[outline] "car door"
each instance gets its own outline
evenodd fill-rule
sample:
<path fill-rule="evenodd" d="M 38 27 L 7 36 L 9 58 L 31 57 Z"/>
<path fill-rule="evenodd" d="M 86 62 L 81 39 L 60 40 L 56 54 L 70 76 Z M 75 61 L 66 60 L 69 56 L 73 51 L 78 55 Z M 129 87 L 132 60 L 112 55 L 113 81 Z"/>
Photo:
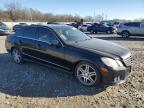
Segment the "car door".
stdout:
<path fill-rule="evenodd" d="M 83 31 L 87 31 L 87 25 L 83 25 Z"/>
<path fill-rule="evenodd" d="M 21 35 L 18 35 L 18 38 L 20 45 L 21 50 L 23 54 L 27 56 L 32 56 L 33 58 L 36 54 L 36 40 L 38 39 L 38 35 L 37 32 L 36 27 L 25 27 L 24 30 L 23 30 Z"/>
<path fill-rule="evenodd" d="M 94 33 L 95 32 L 99 32 L 99 25 L 97 24 L 93 24 Z"/>
<path fill-rule="evenodd" d="M 107 31 L 107 27 L 106 27 L 103 25 L 99 25 L 99 31 L 102 32 L 106 32 Z"/>
<path fill-rule="evenodd" d="M 38 29 L 39 35 L 39 39 L 37 41 L 37 58 L 38 58 L 42 61 L 52 64 L 53 64 L 60 67 L 65 68 L 66 68 L 65 65 L 66 61 L 65 63 L 65 56 L 64 58 L 65 53 L 64 55 L 65 51 L 64 48 L 62 44 L 56 35 L 53 31 L 47 28 L 43 27 L 39 27 Z M 53 42 L 56 41 L 58 42 L 58 45 L 54 45 Z"/>
<path fill-rule="evenodd" d="M 129 30 L 131 34 L 140 34 L 140 23 L 139 22 L 135 22 L 133 23 L 129 23 L 129 24 L 128 27 L 129 25 Z"/>
<path fill-rule="evenodd" d="M 140 31 L 141 35 L 144 35 L 144 23 L 141 23 L 140 27 Z"/>

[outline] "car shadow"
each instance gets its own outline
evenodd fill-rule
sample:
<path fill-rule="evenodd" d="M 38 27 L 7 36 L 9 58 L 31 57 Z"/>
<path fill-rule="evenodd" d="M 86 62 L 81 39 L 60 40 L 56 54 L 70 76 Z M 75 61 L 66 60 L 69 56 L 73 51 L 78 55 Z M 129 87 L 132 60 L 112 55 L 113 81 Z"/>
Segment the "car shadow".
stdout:
<path fill-rule="evenodd" d="M 81 95 L 95 95 L 103 91 L 108 87 L 103 85 L 102 85 L 99 87 L 88 87 L 84 86 L 77 81 L 71 74 L 65 73 L 56 69 L 48 67 L 40 66 L 40 65 L 28 62 L 25 63 L 20 65 L 14 63 L 11 59 L 10 55 L 6 53 L 0 53 L 0 92 L 14 96 L 31 97 L 49 97 L 47 98 L 60 97 L 74 96 Z"/>
<path fill-rule="evenodd" d="M 101 35 L 97 36 L 96 34 L 94 37 L 100 39 L 106 40 L 119 41 L 144 41 L 144 37 L 140 36 L 132 36 L 129 38 L 124 38 L 120 36 L 114 35 L 116 36 L 107 35 L 109 36 L 105 35 L 107 36 Z M 92 37 L 93 37 L 93 36 L 92 35 Z"/>

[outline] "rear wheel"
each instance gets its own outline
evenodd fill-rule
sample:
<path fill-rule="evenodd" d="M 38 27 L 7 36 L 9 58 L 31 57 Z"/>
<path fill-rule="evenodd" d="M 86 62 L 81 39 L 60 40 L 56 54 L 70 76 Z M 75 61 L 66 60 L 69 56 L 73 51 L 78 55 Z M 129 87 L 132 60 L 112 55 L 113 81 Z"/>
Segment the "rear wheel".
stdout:
<path fill-rule="evenodd" d="M 93 64 L 86 62 L 82 62 L 80 63 L 76 66 L 75 73 L 75 74 L 77 78 L 82 84 L 86 86 L 90 86 L 99 85 L 100 83 L 100 75 L 96 68 Z"/>
<path fill-rule="evenodd" d="M 110 29 L 109 31 L 108 29 L 107 34 L 113 34 L 113 33 Z"/>
<path fill-rule="evenodd" d="M 92 30 L 89 32 L 92 34 L 94 34 L 94 31 Z"/>
<path fill-rule="evenodd" d="M 123 31 L 122 33 L 122 37 L 127 38 L 129 38 L 129 34 L 130 35 L 128 31 Z"/>
<path fill-rule="evenodd" d="M 22 56 L 20 50 L 16 48 L 15 48 L 13 49 L 12 50 L 12 54 L 11 52 L 12 56 L 12 57 L 15 63 L 19 64 L 23 62 L 22 60 Z"/>

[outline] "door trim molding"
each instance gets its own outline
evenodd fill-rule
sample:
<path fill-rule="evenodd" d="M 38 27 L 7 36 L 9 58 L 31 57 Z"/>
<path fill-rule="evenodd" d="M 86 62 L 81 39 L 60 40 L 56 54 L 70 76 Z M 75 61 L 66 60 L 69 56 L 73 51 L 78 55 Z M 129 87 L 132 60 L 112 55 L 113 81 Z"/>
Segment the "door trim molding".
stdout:
<path fill-rule="evenodd" d="M 36 59 L 40 60 L 44 62 L 51 63 L 49 64 L 55 65 L 59 67 L 64 68 L 68 70 L 72 70 L 71 69 L 57 64 L 49 61 L 47 61 L 43 59 L 41 59 L 37 57 L 32 56 L 23 52 L 22 54 Z"/>

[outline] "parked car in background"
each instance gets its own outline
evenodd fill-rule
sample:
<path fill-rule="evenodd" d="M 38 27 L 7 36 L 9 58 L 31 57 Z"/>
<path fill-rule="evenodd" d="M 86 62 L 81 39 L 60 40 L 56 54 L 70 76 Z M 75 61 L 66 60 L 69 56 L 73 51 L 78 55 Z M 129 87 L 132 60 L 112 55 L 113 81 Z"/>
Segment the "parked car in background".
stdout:
<path fill-rule="evenodd" d="M 15 32 L 21 28 L 22 27 L 27 26 L 27 24 L 25 23 L 20 23 L 14 26 L 13 27 L 13 31 Z"/>
<path fill-rule="evenodd" d="M 120 24 L 120 22 L 114 22 L 113 25 L 113 27 L 118 28 Z"/>
<path fill-rule="evenodd" d="M 102 32 L 106 33 L 111 34 L 114 32 L 114 28 L 112 27 L 107 26 L 102 24 L 95 23 L 93 24 L 87 28 L 87 32 L 88 31 L 91 33 L 95 33 Z"/>
<path fill-rule="evenodd" d="M 129 36 L 136 35 L 144 35 L 144 22 L 131 22 L 129 23 L 124 23 L 120 24 L 118 28 L 117 29 L 117 33 L 123 37 L 124 37 L 128 38 Z"/>
<path fill-rule="evenodd" d="M 83 32 L 87 32 L 87 28 L 91 25 L 85 24 L 82 25 L 77 28 Z"/>
<path fill-rule="evenodd" d="M 10 34 L 10 30 L 8 26 L 5 24 L 1 22 L 0 23 L 0 35 L 6 35 Z"/>
<path fill-rule="evenodd" d="M 88 25 L 92 25 L 92 23 L 85 23 Z"/>
<path fill-rule="evenodd" d="M 48 25 L 44 25 L 26 26 L 22 28 L 14 34 L 11 35 L 7 37 L 6 42 L 6 47 L 7 51 L 11 54 L 13 59 L 15 63 L 20 64 L 24 61 L 31 61 L 45 65 L 49 65 L 61 68 L 66 70 L 76 76 L 76 77 L 80 82 L 86 86 L 92 86 L 102 84 L 119 83 L 124 80 L 130 75 L 131 71 L 131 59 L 132 61 L 130 50 L 121 46 L 108 41 L 98 39 L 89 37 L 84 33 L 73 27 L 65 25 L 59 25 L 55 24 L 51 25 L 50 24 Z"/>
<path fill-rule="evenodd" d="M 47 24 L 61 24 L 58 22 L 47 22 Z"/>
<path fill-rule="evenodd" d="M 114 33 L 117 33 L 117 30 L 120 24 L 119 22 L 115 22 L 114 24 L 113 22 Z"/>
<path fill-rule="evenodd" d="M 100 24 L 111 27 L 113 27 L 113 23 L 107 22 L 100 22 Z"/>

